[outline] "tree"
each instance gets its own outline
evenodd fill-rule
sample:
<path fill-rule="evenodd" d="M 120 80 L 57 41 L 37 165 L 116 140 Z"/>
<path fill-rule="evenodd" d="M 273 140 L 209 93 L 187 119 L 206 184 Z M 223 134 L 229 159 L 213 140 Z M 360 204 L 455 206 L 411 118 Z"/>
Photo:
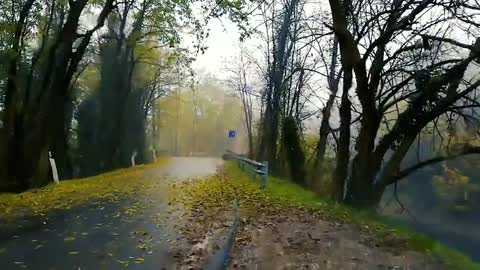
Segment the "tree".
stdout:
<path fill-rule="evenodd" d="M 70 86 L 74 75 L 94 32 L 101 28 L 110 12 L 114 7 L 114 0 L 107 0 L 101 5 L 101 9 L 94 27 L 84 32 L 78 32 L 80 28 L 80 17 L 83 11 L 88 5 L 88 0 L 71 1 L 67 3 L 52 1 L 44 1 L 48 16 L 46 20 L 32 21 L 43 5 L 34 5 L 35 1 L 28 0 L 18 5 L 14 0 L 11 7 L 12 17 L 16 18 L 15 12 L 19 12 L 18 19 L 14 19 L 13 30 L 10 35 L 12 42 L 7 45 L 11 52 L 9 57 L 4 94 L 3 124 L 2 131 L 3 136 L 1 150 L 4 151 L 1 155 L 2 170 L 1 175 L 3 186 L 11 190 L 24 190 L 30 187 L 40 186 L 48 182 L 48 152 L 52 145 L 64 128 L 65 118 L 65 103 L 69 94 Z M 40 33 L 40 46 L 36 48 L 27 47 L 27 41 L 35 30 Z M 25 72 L 24 65 L 28 67 Z"/>
<path fill-rule="evenodd" d="M 247 54 L 246 49 L 242 47 L 240 53 L 239 59 L 232 65 L 235 67 L 229 70 L 231 78 L 229 79 L 230 83 L 240 98 L 243 109 L 243 119 L 248 141 L 248 157 L 252 159 L 254 158 L 254 118 L 253 109 L 255 97 L 255 94 L 253 86 L 253 82 L 249 79 L 252 75 L 252 64 L 250 58 Z"/>
<path fill-rule="evenodd" d="M 31 187 L 43 186 L 50 181 L 48 157 L 50 151 L 59 164 L 61 177 L 71 177 L 69 160 L 72 117 L 75 113 L 77 97 L 73 94 L 78 88 L 77 79 L 88 64 L 100 60 L 100 91 L 85 98 L 79 110 L 83 116 L 76 119 L 89 119 L 95 116 L 96 127 L 92 134 L 82 133 L 99 144 L 102 150 L 95 155 L 101 171 L 117 168 L 125 165 L 125 155 L 130 155 L 133 149 L 144 150 L 146 120 L 154 87 L 149 83 L 142 85 L 134 82 L 136 69 L 142 59 L 136 49 L 147 44 L 172 48 L 180 43 L 179 29 L 192 28 L 200 44 L 208 31 L 202 31 L 209 18 L 226 15 L 240 25 L 246 20 L 242 1 L 197 1 L 198 6 L 208 14 L 200 20 L 193 15 L 191 1 L 160 1 L 156 0 L 126 1 L 106 0 L 102 1 L 74 0 L 65 1 L 51 0 L 2 1 L 0 11 L 0 47 L 2 59 L 0 76 L 2 125 L 0 131 L 1 189 L 21 191 Z M 87 8 L 99 16 L 91 27 L 84 16 Z M 89 46 L 95 32 L 103 37 L 98 47 Z M 89 49 L 99 49 L 99 56 L 90 53 Z M 121 138 L 126 138 L 134 144 L 124 144 Z M 108 29 L 102 29 L 108 17 Z M 80 123 L 79 130 L 83 130 L 87 125 Z M 88 115 L 91 108 L 95 113 Z M 141 129 L 137 134 L 130 133 Z M 145 159 L 141 152 L 139 158 Z M 125 117 L 126 112 L 132 119 Z M 197 44 L 199 50 L 204 48 Z M 140 126 L 127 126 L 133 124 Z"/>
<path fill-rule="evenodd" d="M 162 139 L 159 143 L 159 147 L 163 150 L 175 155 L 184 156 L 188 156 L 192 154 L 200 153 L 213 156 L 221 156 L 229 145 L 227 134 L 230 129 L 238 129 L 241 125 L 242 113 L 241 102 L 237 96 L 229 94 L 227 90 L 222 88 L 213 78 L 207 78 L 194 85 L 196 91 L 192 91 L 191 87 L 178 88 L 169 95 L 159 99 L 159 116 L 160 125 L 159 135 Z M 242 141 L 241 136 L 235 141 Z"/>
<path fill-rule="evenodd" d="M 341 198 L 347 203 L 359 207 L 371 207 L 377 204 L 387 186 L 395 183 L 412 171 L 441 160 L 478 152 L 478 147 L 464 144 L 448 156 L 439 156 L 404 169 L 401 168 L 401 162 L 419 134 L 440 119 L 445 119 L 447 114 L 462 114 L 463 109 L 478 106 L 473 95 L 480 85 L 480 81 L 466 71 L 478 57 L 480 49 L 480 40 L 471 44 L 457 42 L 453 37 L 455 31 L 468 31 L 476 28 L 474 11 L 479 9 L 478 3 L 468 3 L 464 1 L 400 1 L 387 2 L 361 1 L 343 1 L 329 0 L 333 22 L 329 27 L 334 31 L 339 43 L 344 74 L 344 92 L 350 88 L 351 70 L 355 75 L 355 93 L 361 108 L 361 116 L 355 143 L 356 154 L 350 164 L 342 162 L 337 155 L 337 169 L 348 172 L 336 178 L 337 182 L 347 181 L 346 196 Z M 397 115 L 392 124 L 384 121 L 386 115 L 392 112 L 392 107 Z M 452 17 L 462 22 L 454 32 L 449 29 L 454 26 L 448 23 Z M 347 156 L 350 149 L 345 146 L 341 154 Z M 464 50 L 459 53 L 445 53 L 453 49 Z M 387 126 L 385 134 L 380 134 L 382 124 Z M 347 113 L 341 120 L 350 124 Z M 406 103 L 403 109 L 397 109 L 402 102 Z M 421 68 L 411 63 L 421 63 Z M 347 138 L 345 145 L 351 140 Z"/>
<path fill-rule="evenodd" d="M 337 71 L 338 59 L 338 41 L 334 38 L 332 43 L 330 55 L 330 66 L 325 65 L 325 73 L 327 77 L 328 88 L 330 92 L 329 96 L 324 108 L 322 110 L 322 119 L 321 124 L 319 130 L 319 139 L 316 148 L 314 162 L 313 167 L 314 181 L 318 181 L 322 173 L 321 169 L 324 164 L 326 149 L 327 149 L 328 135 L 331 133 L 330 118 L 338 90 L 341 77 L 341 72 Z M 322 49 L 320 49 L 321 55 L 324 60 L 323 60 L 326 64 L 328 59 L 325 59 L 324 53 Z"/>
<path fill-rule="evenodd" d="M 285 88 L 285 83 L 284 78 L 286 66 L 289 59 L 289 53 L 287 45 L 294 12 L 299 1 L 293 0 L 287 3 L 283 12 L 282 20 L 278 29 L 278 34 L 272 37 L 274 39 L 273 44 L 272 51 L 267 53 L 272 53 L 273 57 L 272 61 L 268 63 L 268 76 L 266 88 L 264 93 L 265 105 L 265 111 L 261 123 L 260 140 L 257 158 L 263 160 L 268 160 L 274 169 L 275 167 L 277 153 L 278 133 L 280 121 L 281 103 L 281 98 Z"/>
<path fill-rule="evenodd" d="M 305 1 L 288 1 L 285 5 L 268 4 L 262 12 L 263 20 L 266 29 L 264 35 L 266 46 L 265 56 L 266 61 L 265 84 L 262 96 L 262 106 L 264 110 L 261 116 L 259 131 L 259 139 L 257 159 L 270 161 L 273 174 L 285 176 L 296 171 L 294 180 L 302 185 L 306 185 L 305 166 L 305 158 L 302 149 L 299 145 L 303 143 L 303 121 L 314 115 L 305 104 L 313 104 L 310 99 L 313 94 L 314 83 L 313 76 L 316 72 L 317 59 L 311 58 L 313 54 L 316 35 L 312 35 L 308 23 L 311 18 L 305 17 Z M 295 155 L 288 154 L 293 146 L 303 158 L 291 160 Z M 290 124 L 295 123 L 295 128 Z M 287 125 L 290 128 L 282 128 Z"/>

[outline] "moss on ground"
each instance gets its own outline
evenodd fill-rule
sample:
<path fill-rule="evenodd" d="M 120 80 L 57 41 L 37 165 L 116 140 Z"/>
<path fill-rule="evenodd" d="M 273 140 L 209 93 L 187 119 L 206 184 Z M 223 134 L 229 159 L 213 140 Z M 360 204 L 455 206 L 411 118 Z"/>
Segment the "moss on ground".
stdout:
<path fill-rule="evenodd" d="M 465 255 L 457 251 L 450 249 L 426 236 L 415 233 L 405 226 L 394 224 L 372 213 L 349 208 L 323 199 L 314 193 L 303 188 L 291 182 L 272 177 L 268 178 L 267 187 L 263 190 L 259 190 L 259 181 L 253 181 L 244 173 L 233 164 L 227 162 L 226 169 L 223 173 L 203 180 L 185 183 L 181 185 L 183 196 L 182 200 L 185 205 L 192 208 L 200 206 L 210 211 L 213 216 L 221 210 L 227 210 L 237 198 L 240 205 L 240 212 L 242 217 L 247 219 L 260 214 L 292 215 L 297 211 L 314 211 L 319 212 L 324 216 L 333 220 L 358 226 L 359 230 L 377 235 L 380 240 L 392 235 L 407 242 L 407 248 L 436 256 L 442 260 L 451 269 L 471 270 L 480 268 L 480 264 L 474 263 Z"/>
<path fill-rule="evenodd" d="M 26 192 L 18 194 L 5 193 L 0 195 L 0 218 L 10 220 L 23 215 L 44 215 L 50 211 L 56 209 L 68 209 L 74 206 L 91 200 L 116 201 L 121 197 L 132 193 L 141 188 L 147 184 L 145 173 L 147 169 L 163 166 L 169 161 L 166 157 L 153 164 L 143 165 L 125 169 L 122 169 L 88 178 L 61 181 L 59 185 L 52 183 L 42 188 L 30 190 Z"/>

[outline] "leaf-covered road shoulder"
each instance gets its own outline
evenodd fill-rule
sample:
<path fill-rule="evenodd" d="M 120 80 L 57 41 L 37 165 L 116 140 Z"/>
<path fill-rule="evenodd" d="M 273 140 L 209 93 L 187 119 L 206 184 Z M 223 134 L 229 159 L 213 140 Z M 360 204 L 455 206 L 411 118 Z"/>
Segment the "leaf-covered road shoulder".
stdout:
<path fill-rule="evenodd" d="M 181 237 L 178 233 L 181 211 L 172 201 L 176 193 L 170 186 L 177 179 L 171 179 L 163 174 L 164 169 L 151 171 L 151 167 L 159 168 L 159 165 L 135 168 L 115 172 L 97 177 L 104 177 L 100 179 L 89 179 L 66 182 L 29 194 L 29 199 L 41 202 L 48 199 L 48 195 L 60 188 L 69 188 L 75 192 L 60 195 L 54 200 L 66 200 L 65 205 L 54 207 L 30 208 L 28 215 L 15 217 L 11 222 L 1 223 L 0 244 L 0 269 L 14 269 L 18 267 L 29 269 L 115 269 L 126 267 L 130 269 L 175 269 L 178 260 L 182 255 L 181 250 L 185 250 Z M 79 197 L 67 199 L 75 193 L 85 193 L 98 191 L 94 194 L 75 194 Z"/>
<path fill-rule="evenodd" d="M 54 210 L 65 210 L 93 200 L 105 202 L 115 202 L 119 200 L 146 188 L 151 183 L 150 178 L 146 176 L 145 171 L 149 169 L 158 168 L 167 165 L 169 160 L 165 158 L 154 164 L 132 167 L 134 168 L 123 169 L 100 175 L 83 179 L 62 181 L 60 184 L 51 184 L 45 187 L 28 191 L 20 194 L 12 194 L 8 193 L 0 194 L 0 218 L 6 220 L 13 220 L 20 217 L 45 215 Z"/>
<path fill-rule="evenodd" d="M 240 226 L 233 253 L 233 267 L 244 269 L 283 269 L 282 265 L 289 269 L 390 269 L 397 267 L 414 267 L 410 269 L 477 269 L 475 265 L 463 256 L 436 244 L 425 248 L 414 241 L 418 240 L 423 241 L 422 237 L 387 226 L 366 213 L 356 212 L 350 209 L 323 201 L 314 194 L 286 181 L 270 178 L 265 190 L 259 190 L 259 182 L 250 179 L 232 164 L 226 164 L 225 170 L 216 175 L 199 181 L 182 183 L 178 188 L 182 191 L 178 199 L 187 209 L 186 221 L 182 231 L 193 247 L 183 264 L 199 269 L 224 242 L 233 217 L 232 211 L 234 201 L 238 200 L 240 207 Z M 441 254 L 433 249 L 439 247 L 443 249 Z M 446 255 L 441 259 L 434 255 Z"/>

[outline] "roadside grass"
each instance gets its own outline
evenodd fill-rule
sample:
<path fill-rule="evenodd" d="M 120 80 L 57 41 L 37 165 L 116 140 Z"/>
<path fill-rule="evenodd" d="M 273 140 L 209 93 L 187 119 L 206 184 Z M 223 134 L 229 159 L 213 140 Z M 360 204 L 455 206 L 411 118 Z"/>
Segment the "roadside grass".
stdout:
<path fill-rule="evenodd" d="M 480 264 L 474 262 L 462 253 L 447 247 L 424 235 L 416 233 L 406 226 L 385 219 L 371 212 L 354 209 L 328 201 L 320 197 L 313 192 L 307 190 L 289 181 L 280 179 L 273 177 L 269 177 L 267 181 L 267 187 L 262 191 L 258 191 L 264 193 L 264 197 L 271 198 L 271 200 L 279 202 L 283 205 L 290 205 L 306 207 L 320 212 L 340 222 L 358 225 L 361 230 L 365 230 L 373 233 L 381 237 L 387 234 L 393 234 L 397 237 L 407 240 L 409 249 L 433 255 L 443 261 L 450 269 L 469 270 L 480 269 Z M 258 189 L 259 181 L 252 180 L 232 163 L 226 163 L 226 169 L 229 180 L 236 185 L 246 185 Z"/>
<path fill-rule="evenodd" d="M 145 175 L 146 170 L 166 165 L 168 162 L 168 158 L 160 158 L 157 163 L 137 166 L 131 168 L 121 169 L 91 177 L 80 179 L 64 180 L 57 184 L 53 183 L 41 188 L 29 190 L 20 194 L 6 193 L 0 194 L 0 219 L 10 220 L 11 221 L 18 217 L 26 215 L 44 215 L 52 210 L 59 209 L 68 209 L 72 207 L 91 200 L 99 200 L 109 202 L 118 201 L 121 195 L 127 195 L 145 186 L 148 182 Z"/>

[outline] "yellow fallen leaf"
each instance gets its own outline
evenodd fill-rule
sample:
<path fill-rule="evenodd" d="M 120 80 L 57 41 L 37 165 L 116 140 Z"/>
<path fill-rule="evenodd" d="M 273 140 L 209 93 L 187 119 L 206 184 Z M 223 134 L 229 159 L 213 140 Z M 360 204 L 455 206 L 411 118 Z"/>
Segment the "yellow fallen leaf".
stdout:
<path fill-rule="evenodd" d="M 129 263 L 128 261 L 122 261 L 117 259 L 117 263 L 118 262 L 124 266 L 124 267 L 128 267 Z"/>
<path fill-rule="evenodd" d="M 137 263 L 143 263 L 144 261 L 144 259 L 142 258 L 136 258 L 135 261 Z"/>
<path fill-rule="evenodd" d="M 69 241 L 74 241 L 75 239 L 75 237 L 69 236 L 71 237 L 66 237 L 65 236 L 64 241 L 68 242 Z"/>

